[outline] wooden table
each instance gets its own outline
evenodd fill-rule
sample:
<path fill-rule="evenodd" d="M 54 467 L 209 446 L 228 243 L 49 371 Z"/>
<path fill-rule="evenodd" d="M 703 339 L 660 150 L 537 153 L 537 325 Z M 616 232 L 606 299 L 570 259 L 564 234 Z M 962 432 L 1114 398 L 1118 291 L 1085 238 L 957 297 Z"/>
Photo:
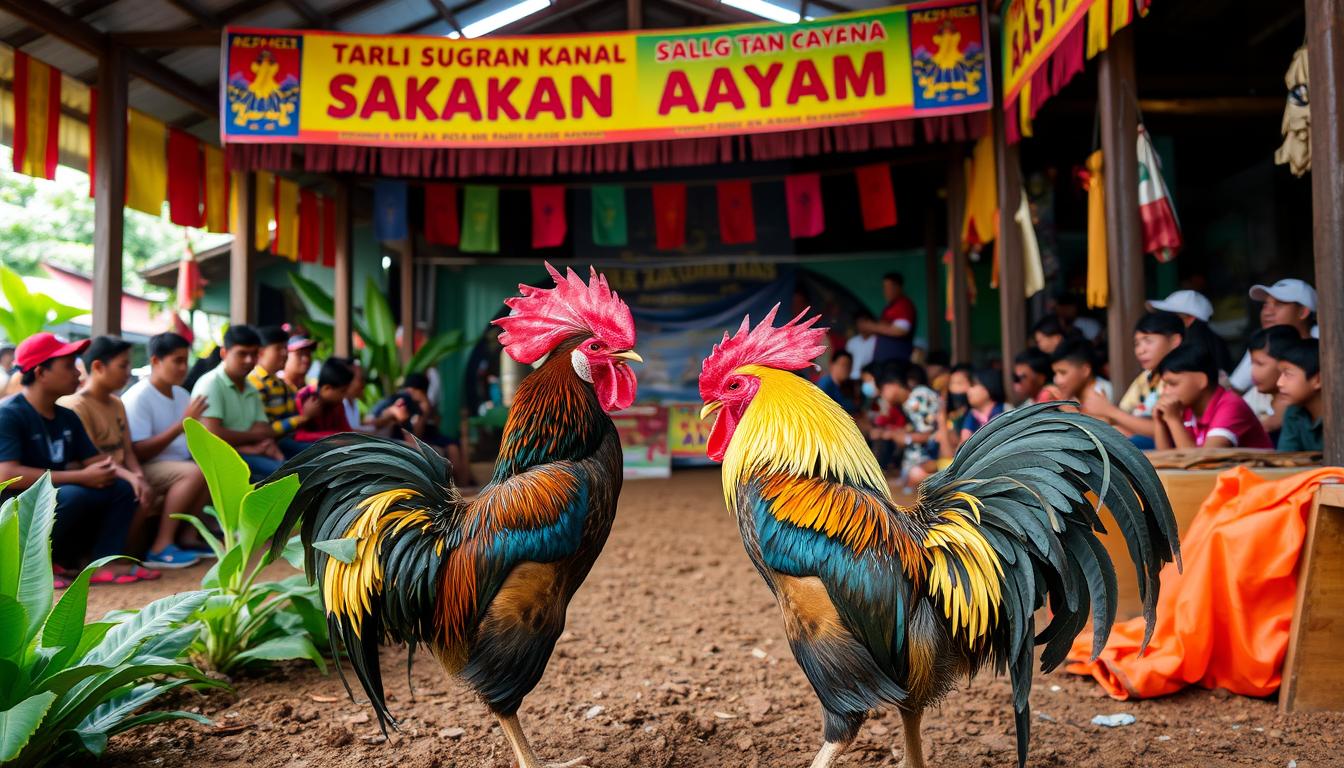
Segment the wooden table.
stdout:
<path fill-rule="evenodd" d="M 1303 553 L 1299 563 L 1299 576 L 1292 628 L 1284 666 L 1279 708 L 1284 712 L 1329 710 L 1344 711 L 1344 484 L 1320 486 L 1310 515 Z"/>

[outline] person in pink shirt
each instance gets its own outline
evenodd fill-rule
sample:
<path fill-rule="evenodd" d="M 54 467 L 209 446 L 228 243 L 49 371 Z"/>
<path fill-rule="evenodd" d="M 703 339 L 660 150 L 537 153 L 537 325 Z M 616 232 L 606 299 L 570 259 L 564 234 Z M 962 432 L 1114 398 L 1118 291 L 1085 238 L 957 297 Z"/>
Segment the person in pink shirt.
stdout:
<path fill-rule="evenodd" d="M 1155 441 L 1157 449 L 1208 447 L 1273 448 L 1273 444 L 1253 411 L 1239 395 L 1219 385 L 1218 367 L 1211 351 L 1196 343 L 1182 343 L 1166 354 L 1154 369 L 1163 382 L 1163 392 L 1154 409 Z"/>

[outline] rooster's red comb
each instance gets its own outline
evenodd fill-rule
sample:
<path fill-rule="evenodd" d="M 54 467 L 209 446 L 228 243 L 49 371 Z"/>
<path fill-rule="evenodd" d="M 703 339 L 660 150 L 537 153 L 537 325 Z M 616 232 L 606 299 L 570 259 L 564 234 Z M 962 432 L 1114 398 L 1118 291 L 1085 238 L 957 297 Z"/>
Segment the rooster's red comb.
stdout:
<path fill-rule="evenodd" d="M 587 283 L 570 267 L 563 276 L 548 262 L 545 267 L 556 284 L 552 290 L 519 284 L 520 295 L 504 300 L 511 311 L 509 315 L 492 322 L 503 329 L 499 339 L 512 358 L 520 363 L 529 364 L 541 359 L 567 338 L 574 336 L 591 336 L 605 343 L 610 349 L 620 351 L 632 349 L 635 344 L 635 326 L 629 307 L 609 288 L 606 278 L 590 266 L 590 278 Z"/>
<path fill-rule="evenodd" d="M 750 315 L 746 316 L 735 334 L 731 338 L 725 331 L 723 339 L 703 362 L 699 383 L 702 399 L 709 400 L 716 385 L 734 370 L 745 365 L 758 365 L 784 370 L 798 370 L 811 366 L 813 359 L 825 351 L 825 328 L 814 327 L 821 315 L 815 315 L 804 321 L 811 307 L 805 309 L 787 323 L 776 328 L 773 324 L 780 305 L 776 304 L 753 330 Z"/>

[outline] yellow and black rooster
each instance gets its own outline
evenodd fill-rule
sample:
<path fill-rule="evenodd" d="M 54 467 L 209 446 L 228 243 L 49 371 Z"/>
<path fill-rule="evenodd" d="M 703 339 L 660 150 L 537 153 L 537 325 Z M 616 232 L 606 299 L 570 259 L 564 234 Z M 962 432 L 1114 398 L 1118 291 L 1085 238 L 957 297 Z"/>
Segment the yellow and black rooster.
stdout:
<path fill-rule="evenodd" d="M 896 505 L 883 473 L 851 417 L 810 382 L 795 374 L 824 351 L 824 334 L 802 315 L 776 329 L 773 309 L 753 331 L 747 318 L 733 337 L 726 335 L 704 362 L 699 382 L 705 416 L 718 412 L 708 442 L 709 457 L 721 462 L 726 504 L 736 515 L 747 552 L 781 606 L 791 648 L 824 707 L 824 742 L 812 768 L 827 768 L 848 747 L 873 709 L 894 704 L 903 715 L 906 768 L 924 767 L 919 727 L 922 712 L 987 664 L 1011 677 L 1020 766 L 1027 760 L 1033 645 L 1043 644 L 1042 667 L 1049 671 L 1061 662 L 1091 613 L 1098 653 L 1110 631 L 1116 608 L 1115 570 L 1094 532 L 1104 530 L 1089 492 L 1107 505 L 1127 540 L 1151 628 L 1161 566 L 1180 554 L 1170 503 L 1147 459 L 1112 427 L 1051 402 L 1009 411 L 975 433 L 959 450 L 950 466 L 921 484 L 912 507 Z M 1036 635 L 1033 613 L 1048 603 L 1054 618 Z"/>
<path fill-rule="evenodd" d="M 324 439 L 281 466 L 275 477 L 297 474 L 302 484 L 280 527 L 273 546 L 281 547 L 295 524 L 300 522 L 308 575 L 318 583 L 333 638 L 339 637 L 384 729 L 394 722 L 385 704 L 379 661 L 379 643 L 392 642 L 430 648 L 448 672 L 465 682 L 495 714 L 522 768 L 542 766 L 522 732 L 515 712 L 540 679 L 565 622 L 567 604 L 588 573 L 608 537 L 622 483 L 622 455 L 617 433 L 607 413 L 629 406 L 636 396 L 636 379 L 627 363 L 639 361 L 631 312 L 594 270 L 588 284 L 571 270 L 563 276 L 547 264 L 555 289 L 520 286 L 521 296 L 506 300 L 512 314 L 495 322 L 504 329 L 499 339 L 513 359 L 523 363 L 545 362 L 521 383 L 510 411 L 493 477 L 474 500 L 465 500 L 451 483 L 447 463 L 430 449 L 365 435 L 344 434 Z"/>

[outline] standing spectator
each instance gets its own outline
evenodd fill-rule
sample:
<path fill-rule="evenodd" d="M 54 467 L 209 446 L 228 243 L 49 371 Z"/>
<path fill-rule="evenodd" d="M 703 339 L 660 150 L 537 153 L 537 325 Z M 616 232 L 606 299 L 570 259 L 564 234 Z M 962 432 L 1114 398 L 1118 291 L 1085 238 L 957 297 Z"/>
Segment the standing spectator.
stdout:
<path fill-rule="evenodd" d="M 1196 321 L 1207 323 L 1213 317 L 1213 304 L 1200 292 L 1192 290 L 1178 290 L 1161 300 L 1155 300 L 1147 302 L 1147 307 L 1150 311 L 1171 313 L 1177 315 L 1187 327 Z"/>
<path fill-rule="evenodd" d="M 273 473 L 285 459 L 274 438 L 274 433 L 264 410 L 259 391 L 247 383 L 247 376 L 255 366 L 261 340 L 255 330 L 246 325 L 230 326 L 224 337 L 221 364 L 198 379 L 192 397 L 204 397 L 207 403 L 201 422 L 210 431 L 235 448 L 249 466 L 254 479 L 262 479 Z"/>
<path fill-rule="evenodd" d="M 1110 403 L 1112 392 L 1110 383 L 1096 374 L 1095 350 L 1086 340 L 1077 339 L 1061 347 L 1052 357 L 1053 382 L 1062 399 L 1079 401 L 1083 412 L 1091 414 L 1105 413 Z"/>
<path fill-rule="evenodd" d="M 871 324 L 875 321 L 872 313 L 865 309 L 857 311 L 855 317 L 858 333 L 850 338 L 846 343 L 845 349 L 852 356 L 851 379 L 859 379 L 863 370 L 873 361 L 877 340 L 875 334 L 871 330 Z M 863 330 L 866 326 L 870 330 L 866 332 Z"/>
<path fill-rule="evenodd" d="M 851 380 L 851 375 L 853 364 L 853 356 L 845 350 L 839 350 L 833 354 L 826 374 L 821 377 L 817 383 L 818 387 L 849 414 L 853 415 L 858 412 L 858 399 L 855 395 Z"/>
<path fill-rule="evenodd" d="M 294 441 L 293 434 L 305 421 L 298 408 L 296 398 L 297 388 L 283 378 L 289 357 L 288 346 L 290 339 L 288 332 L 279 326 L 267 326 L 256 330 L 261 342 L 258 353 L 256 366 L 249 374 L 246 381 L 260 393 L 263 407 L 278 445 L 287 458 L 296 455 L 301 448 Z"/>
<path fill-rule="evenodd" d="M 1155 441 L 1157 449 L 1208 447 L 1274 448 L 1267 434 L 1244 400 L 1219 384 L 1219 372 L 1212 353 L 1199 344 L 1186 342 L 1176 347 L 1159 362 L 1155 370 L 1162 378 L 1163 390 L 1153 414 Z"/>
<path fill-rule="evenodd" d="M 893 272 L 883 276 L 883 292 L 887 303 L 879 321 L 859 321 L 859 333 L 873 333 L 876 337 L 873 361 L 880 364 L 893 360 L 909 361 L 913 352 L 913 340 L 916 327 L 917 313 L 913 302 L 904 292 L 904 283 L 902 274 Z"/>
<path fill-rule="evenodd" d="M 1058 392 L 1052 383 L 1053 371 L 1050 356 L 1036 348 L 1028 348 L 1019 353 L 1014 359 L 1012 379 L 1015 400 L 1019 403 L 1039 403 L 1058 399 Z"/>
<path fill-rule="evenodd" d="M 281 376 L 295 391 L 307 385 L 307 377 L 313 365 L 313 354 L 317 341 L 303 336 L 291 336 L 287 345 L 288 355 Z"/>
<path fill-rule="evenodd" d="M 1141 449 L 1153 449 L 1154 424 L 1152 413 L 1160 397 L 1162 388 L 1161 379 L 1152 373 L 1157 364 L 1173 349 L 1183 343 L 1189 329 L 1178 315 L 1168 312 L 1150 312 L 1140 319 L 1134 330 L 1134 354 L 1142 370 L 1131 383 L 1117 405 L 1095 399 L 1087 413 L 1114 425 Z"/>
<path fill-rule="evenodd" d="M 60 569 L 76 569 L 90 554 L 93 559 L 125 554 L 126 539 L 137 504 L 133 485 L 119 477 L 111 457 L 99 454 L 74 412 L 57 404 L 58 398 L 75 393 L 79 380 L 74 358 L 88 347 L 89 341 L 70 343 L 45 331 L 28 338 L 16 347 L 15 360 L 22 391 L 0 407 L 0 477 L 17 479 L 4 492 L 9 495 L 33 485 L 45 472 L 50 472 L 57 499 L 52 539 L 53 560 Z M 91 582 L 125 584 L 159 577 L 155 571 L 115 562 L 96 571 Z M 58 586 L 69 585 L 63 574 L 58 577 Z"/>
<path fill-rule="evenodd" d="M 1259 317 L 1261 328 L 1267 328 L 1277 325 L 1288 325 L 1297 329 L 1302 338 L 1311 336 L 1312 326 L 1311 319 L 1317 308 L 1317 293 L 1311 285 L 1299 279 L 1282 279 L 1270 286 L 1256 285 L 1250 289 L 1249 296 L 1254 301 L 1262 302 Z M 1240 393 L 1252 388 L 1249 351 L 1243 358 L 1229 377 L 1231 386 Z"/>
<path fill-rule="evenodd" d="M 1068 331 L 1053 314 L 1042 318 L 1033 325 L 1032 330 L 1033 341 L 1037 349 L 1052 357 L 1068 337 Z"/>
<path fill-rule="evenodd" d="M 3 397 L 11 376 L 11 370 L 14 364 L 15 346 L 6 344 L 0 346 L 0 397 Z"/>
<path fill-rule="evenodd" d="M 1319 451 L 1323 449 L 1323 424 L 1324 406 L 1319 365 L 1319 343 L 1314 337 L 1294 341 L 1281 350 L 1279 366 L 1281 372 L 1278 382 L 1278 388 L 1290 404 L 1283 414 L 1278 451 Z"/>
<path fill-rule="evenodd" d="M 308 385 L 298 391 L 298 406 L 310 416 L 295 436 L 296 441 L 309 444 L 328 436 L 351 431 L 344 407 L 345 396 L 355 378 L 355 367 L 344 358 L 333 357 L 323 363 L 316 385 Z"/>
<path fill-rule="evenodd" d="M 194 461 L 187 446 L 183 424 L 186 418 L 201 420 L 207 405 L 205 397 L 193 398 L 181 385 L 188 372 L 189 342 L 178 334 L 169 332 L 151 337 L 148 343 L 151 375 L 133 385 L 122 397 L 134 453 L 150 483 L 163 499 L 162 517 L 145 563 L 151 567 L 184 567 L 200 557 L 214 557 L 213 553 L 192 531 L 182 533 L 183 545 L 178 545 L 179 522 L 173 515 L 199 515 L 208 500 L 208 489 L 201 469 Z"/>
<path fill-rule="evenodd" d="M 1247 350 L 1251 360 L 1250 373 L 1253 386 L 1242 396 L 1276 444 L 1285 411 L 1289 403 L 1279 389 L 1280 364 L 1285 349 L 1302 339 L 1297 329 L 1287 325 L 1278 325 L 1256 330 L 1250 337 Z"/>

